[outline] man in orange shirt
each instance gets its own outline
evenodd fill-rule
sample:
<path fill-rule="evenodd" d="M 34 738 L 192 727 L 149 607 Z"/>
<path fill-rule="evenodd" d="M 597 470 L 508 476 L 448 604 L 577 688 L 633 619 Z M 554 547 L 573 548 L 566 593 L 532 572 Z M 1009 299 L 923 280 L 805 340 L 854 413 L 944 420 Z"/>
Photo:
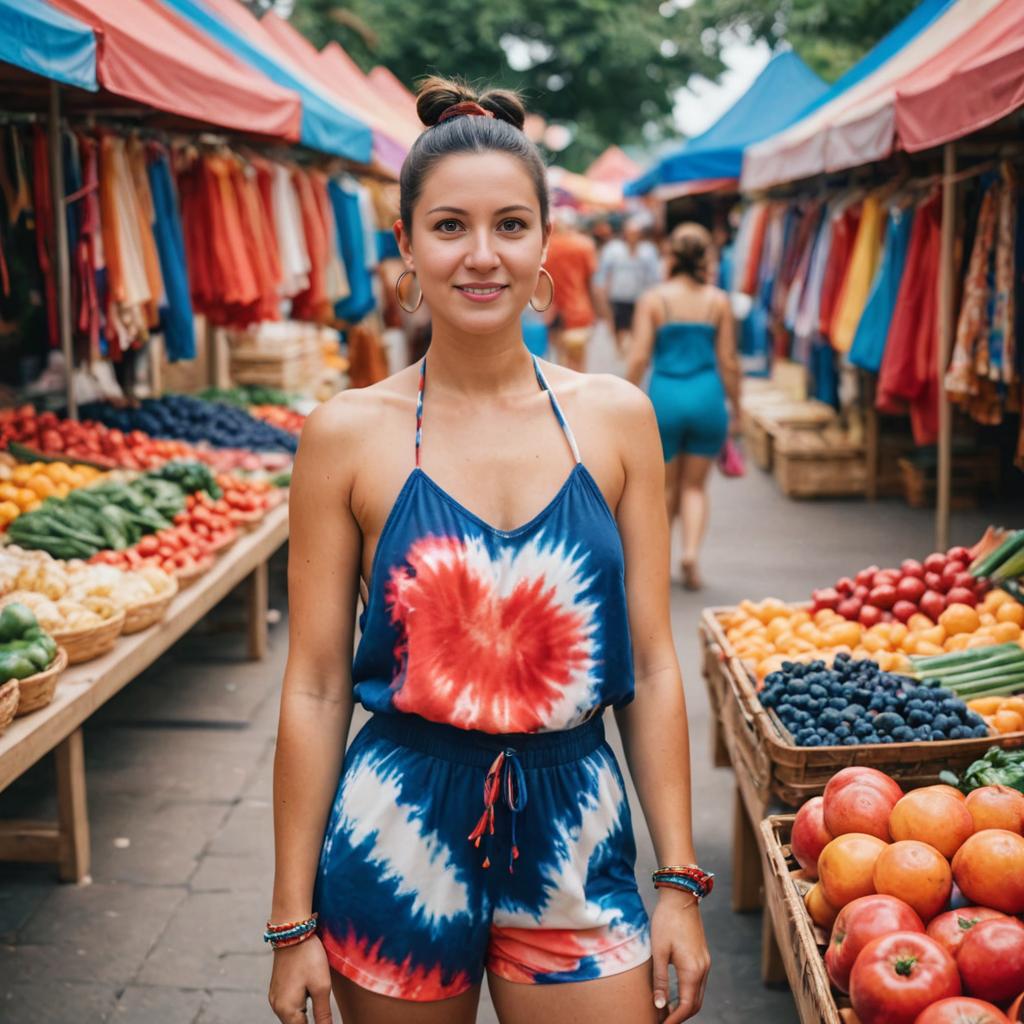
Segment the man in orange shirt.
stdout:
<path fill-rule="evenodd" d="M 554 285 L 554 296 L 549 315 L 552 342 L 561 362 L 569 368 L 581 372 L 585 370 L 586 346 L 596 318 L 595 309 L 597 298 L 593 281 L 598 264 L 596 246 L 592 239 L 575 228 L 575 213 L 570 209 L 560 208 L 555 210 L 554 225 L 545 266 L 551 275 Z"/>

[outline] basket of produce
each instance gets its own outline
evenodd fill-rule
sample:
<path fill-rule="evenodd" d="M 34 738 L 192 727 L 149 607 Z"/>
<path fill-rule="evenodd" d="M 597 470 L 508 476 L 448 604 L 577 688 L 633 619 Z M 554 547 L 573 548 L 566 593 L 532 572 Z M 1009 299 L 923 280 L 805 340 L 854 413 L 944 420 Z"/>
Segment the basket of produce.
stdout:
<path fill-rule="evenodd" d="M 12 679 L 0 685 L 0 734 L 2 734 L 14 719 L 16 714 L 19 698 L 20 685 L 18 679 Z"/>
<path fill-rule="evenodd" d="M 175 576 L 156 569 L 143 569 L 138 572 L 152 584 L 152 596 L 142 598 L 125 606 L 125 621 L 122 633 L 126 635 L 137 633 L 161 621 L 164 617 L 171 602 L 178 592 L 179 585 Z"/>
<path fill-rule="evenodd" d="M 943 784 L 905 792 L 890 776 L 867 767 L 848 767 L 831 778 L 822 796 L 807 802 L 796 815 L 772 816 L 760 824 L 767 900 L 802 1022 L 856 1020 L 861 1024 L 1005 1024 L 1007 1016 L 1018 1021 L 1024 985 L 1024 927 L 1018 917 L 1024 910 L 1024 793 L 1012 785 L 1024 786 L 1024 753 L 994 750 L 985 768 L 970 766 L 957 787 Z M 1003 781 L 983 785 L 988 777 Z"/>
<path fill-rule="evenodd" d="M 17 705 L 12 715 L 20 716 L 44 706 L 52 700 L 58 677 L 68 663 L 67 654 L 43 628 L 30 608 L 22 602 L 8 601 L 0 612 L 0 677 L 6 685 L 11 679 L 18 682 Z"/>
<path fill-rule="evenodd" d="M 214 564 L 215 559 L 213 555 L 207 554 L 188 566 L 177 570 L 174 574 L 179 590 L 185 589 L 205 574 Z"/>
<path fill-rule="evenodd" d="M 39 620 L 58 644 L 66 649 L 69 664 L 77 664 L 91 660 L 108 652 L 114 645 L 124 626 L 125 612 L 107 597 L 87 597 L 80 602 L 65 597 L 53 601 L 32 592 L 17 591 L 3 599 L 5 604 L 14 599 L 30 607 Z"/>

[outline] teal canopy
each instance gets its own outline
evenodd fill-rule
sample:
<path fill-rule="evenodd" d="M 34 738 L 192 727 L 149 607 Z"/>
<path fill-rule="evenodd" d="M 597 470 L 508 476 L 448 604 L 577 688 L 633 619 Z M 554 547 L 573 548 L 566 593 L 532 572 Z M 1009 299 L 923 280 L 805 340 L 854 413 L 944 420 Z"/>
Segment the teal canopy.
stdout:
<path fill-rule="evenodd" d="M 97 91 L 96 66 L 96 41 L 91 28 L 50 6 L 42 0 L 0 0 L 0 60 L 57 82 L 92 91 Z"/>

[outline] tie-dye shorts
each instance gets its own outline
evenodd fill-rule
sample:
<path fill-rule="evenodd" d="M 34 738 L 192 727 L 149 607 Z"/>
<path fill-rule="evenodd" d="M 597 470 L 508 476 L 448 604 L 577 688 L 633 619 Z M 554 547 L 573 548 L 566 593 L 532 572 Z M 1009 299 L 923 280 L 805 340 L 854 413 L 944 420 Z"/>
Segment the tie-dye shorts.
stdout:
<path fill-rule="evenodd" d="M 650 959 L 649 925 L 634 876 L 635 847 L 625 785 L 599 716 L 570 731 L 503 736 L 471 732 L 409 716 L 377 714 L 365 725 L 348 751 L 321 852 L 314 899 L 320 934 L 332 968 L 370 991 L 405 1000 L 426 1001 L 454 997 L 480 982 L 485 968 L 510 981 L 535 984 L 583 981 L 626 971 Z"/>

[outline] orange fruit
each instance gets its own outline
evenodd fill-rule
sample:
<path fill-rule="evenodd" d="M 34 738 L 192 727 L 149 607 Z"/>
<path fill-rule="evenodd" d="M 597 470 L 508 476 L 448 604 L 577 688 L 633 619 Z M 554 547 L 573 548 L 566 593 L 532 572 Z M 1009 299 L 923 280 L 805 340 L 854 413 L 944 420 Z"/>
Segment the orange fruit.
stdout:
<path fill-rule="evenodd" d="M 993 645 L 994 641 L 991 636 L 983 634 L 977 634 L 971 636 L 967 644 L 967 649 L 973 649 Z"/>
<path fill-rule="evenodd" d="M 851 647 L 860 644 L 863 630 L 859 623 L 851 622 L 844 623 L 830 627 L 825 631 L 825 637 L 829 645 L 849 644 Z"/>
<path fill-rule="evenodd" d="M 965 650 L 971 638 L 972 634 L 957 634 L 957 635 L 949 637 L 944 641 L 944 649 L 948 652 Z"/>
<path fill-rule="evenodd" d="M 1011 622 L 1016 624 L 1021 627 L 1024 627 L 1024 605 L 1014 600 L 1008 600 L 999 605 L 996 614 L 997 621 L 1001 623 Z"/>
<path fill-rule="evenodd" d="M 946 608 L 939 617 L 939 623 L 944 627 L 946 634 L 953 635 L 964 633 L 973 633 L 977 631 L 980 625 L 980 619 L 977 611 L 969 605 L 958 603 L 953 603 Z"/>
<path fill-rule="evenodd" d="M 919 612 L 910 616 L 907 622 L 908 630 L 918 630 L 930 628 L 936 624 L 928 617 Z"/>
<path fill-rule="evenodd" d="M 1024 730 L 1024 717 L 1018 712 L 1014 710 L 1001 709 L 995 713 L 993 720 L 993 725 L 1000 734 L 1007 733 L 1016 732 Z"/>
<path fill-rule="evenodd" d="M 998 644 L 1016 641 L 1022 634 L 1021 626 L 1014 622 L 1010 621 L 1004 621 L 996 623 L 991 629 L 990 634 L 994 640 Z"/>

